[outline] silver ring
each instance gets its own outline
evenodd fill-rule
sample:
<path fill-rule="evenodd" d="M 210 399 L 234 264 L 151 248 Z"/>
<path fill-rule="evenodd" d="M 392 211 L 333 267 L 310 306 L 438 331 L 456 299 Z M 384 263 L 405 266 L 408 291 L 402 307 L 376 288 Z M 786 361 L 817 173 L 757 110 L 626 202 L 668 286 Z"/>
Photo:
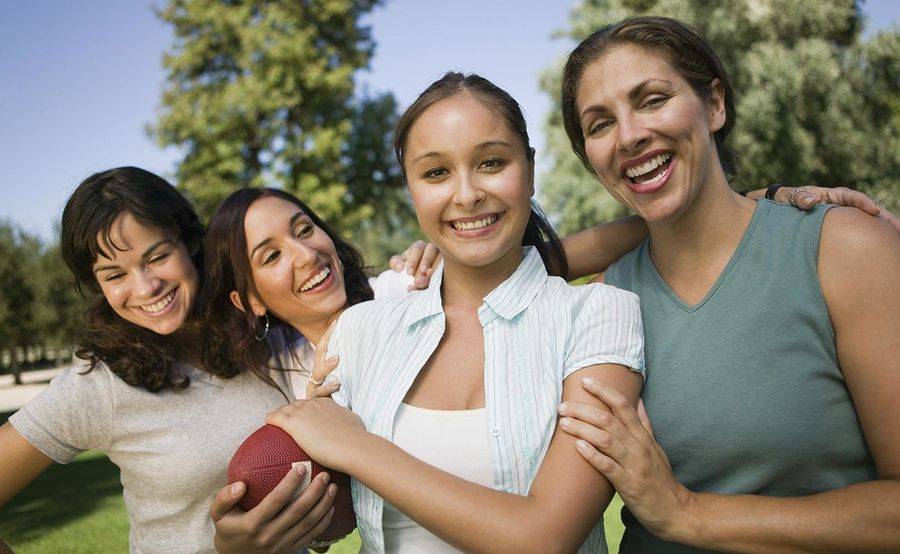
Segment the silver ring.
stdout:
<path fill-rule="evenodd" d="M 319 381 L 315 380 L 311 375 L 308 380 L 316 386 L 320 386 L 324 384 L 324 379 L 321 381 Z"/>
<path fill-rule="evenodd" d="M 791 194 L 789 198 L 789 204 L 796 208 L 798 208 L 798 207 L 794 200 L 796 194 L 800 192 L 804 192 L 809 193 L 808 189 L 804 188 L 801 187 L 794 190 Z"/>

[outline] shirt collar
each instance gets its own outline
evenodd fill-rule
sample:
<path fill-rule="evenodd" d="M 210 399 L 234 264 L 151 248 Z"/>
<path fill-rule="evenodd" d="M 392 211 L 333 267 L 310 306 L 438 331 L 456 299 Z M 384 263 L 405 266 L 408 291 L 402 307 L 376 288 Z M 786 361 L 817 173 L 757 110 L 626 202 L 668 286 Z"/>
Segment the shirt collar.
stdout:
<path fill-rule="evenodd" d="M 513 274 L 485 297 L 484 302 L 478 313 L 483 326 L 497 316 L 509 320 L 513 319 L 529 306 L 548 277 L 543 261 L 537 249 L 532 246 L 525 246 L 523 250 L 523 260 Z M 407 327 L 423 319 L 443 313 L 441 294 L 441 286 L 444 266 L 442 261 L 434 273 L 429 286 L 426 290 L 412 293 L 411 304 L 404 318 L 403 325 Z"/>

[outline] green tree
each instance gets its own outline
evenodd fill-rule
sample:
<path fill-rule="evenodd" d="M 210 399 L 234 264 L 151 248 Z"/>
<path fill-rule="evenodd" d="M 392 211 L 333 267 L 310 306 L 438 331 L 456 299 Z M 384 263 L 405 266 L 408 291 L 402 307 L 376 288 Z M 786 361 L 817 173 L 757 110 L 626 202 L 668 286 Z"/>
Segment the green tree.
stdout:
<path fill-rule="evenodd" d="M 5 351 L 9 354 L 9 372 L 13 374 L 16 384 L 20 384 L 21 362 L 25 361 L 24 353 L 28 346 L 34 343 L 36 327 L 33 313 L 35 296 L 31 270 L 34 266 L 34 261 L 40 254 L 40 244 L 37 239 L 26 234 L 14 226 L 6 222 L 0 222 L 0 352 Z"/>
<path fill-rule="evenodd" d="M 690 23 L 713 45 L 729 72 L 736 91 L 737 126 L 730 139 L 739 156 L 739 168 L 733 184 L 738 190 L 761 187 L 774 182 L 853 187 L 867 192 L 895 214 L 900 206 L 900 61 L 900 34 L 896 30 L 884 31 L 864 41 L 860 38 L 864 20 L 859 3 L 853 0 L 583 0 L 571 13 L 569 36 L 578 42 L 600 27 L 633 15 L 667 15 Z M 565 234 L 625 212 L 582 167 L 569 147 L 558 110 L 561 63 L 544 73 L 541 87 L 554 96 L 555 106 L 547 121 L 547 145 L 552 167 L 542 181 L 542 200 Z"/>
<path fill-rule="evenodd" d="M 405 232 L 412 213 L 403 198 L 402 184 L 387 145 L 397 106 L 390 95 L 354 97 L 354 74 L 368 65 L 374 48 L 369 29 L 359 21 L 378 4 L 378 0 L 249 0 L 226 2 L 219 0 L 170 0 L 157 14 L 174 28 L 175 44 L 162 60 L 168 77 L 157 122 L 148 129 L 161 146 L 179 146 L 185 154 L 177 167 L 176 180 L 206 218 L 226 194 L 240 186 L 279 186 L 296 194 L 339 230 L 359 240 L 361 226 L 382 237 Z"/>
<path fill-rule="evenodd" d="M 34 262 L 37 270 L 32 276 L 32 285 L 34 292 L 34 303 L 33 316 L 34 326 L 37 332 L 38 343 L 42 349 L 53 348 L 55 360 L 60 361 L 61 351 L 71 351 L 76 343 L 83 324 L 83 315 L 86 308 L 86 302 L 75 290 L 73 277 L 60 257 L 57 245 L 44 246 Z"/>

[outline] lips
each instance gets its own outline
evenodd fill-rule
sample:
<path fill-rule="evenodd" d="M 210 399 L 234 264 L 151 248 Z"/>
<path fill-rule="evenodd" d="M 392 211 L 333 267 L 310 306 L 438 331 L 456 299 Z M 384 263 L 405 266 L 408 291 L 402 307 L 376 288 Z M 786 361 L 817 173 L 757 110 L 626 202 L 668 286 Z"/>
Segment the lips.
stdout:
<path fill-rule="evenodd" d="M 504 212 L 480 215 L 466 218 L 460 218 L 447 221 L 444 223 L 457 235 L 467 237 L 481 236 L 492 232 L 496 225 L 504 216 Z"/>
<path fill-rule="evenodd" d="M 163 298 L 156 302 L 149 304 L 136 306 L 137 308 L 147 315 L 158 315 L 165 312 L 175 300 L 176 294 L 178 287 L 176 287 L 166 294 Z"/>

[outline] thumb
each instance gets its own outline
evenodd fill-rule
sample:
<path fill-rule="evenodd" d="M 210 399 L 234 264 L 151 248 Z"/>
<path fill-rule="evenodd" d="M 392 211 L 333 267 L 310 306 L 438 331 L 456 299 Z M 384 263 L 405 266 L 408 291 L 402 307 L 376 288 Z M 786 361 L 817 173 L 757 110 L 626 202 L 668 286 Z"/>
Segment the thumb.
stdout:
<path fill-rule="evenodd" d="M 800 198 L 795 202 L 803 209 L 810 209 L 818 204 L 818 198 L 812 194 L 807 192 L 804 192 L 799 194 Z"/>
<path fill-rule="evenodd" d="M 653 430 L 647 413 L 642 399 L 639 399 L 637 407 L 637 414 L 640 422 L 650 435 L 652 438 L 654 435 Z"/>
<path fill-rule="evenodd" d="M 213 520 L 217 521 L 229 513 L 241 499 L 246 492 L 246 486 L 244 482 L 238 481 L 220 489 L 213 501 L 210 508 L 210 515 Z"/>

